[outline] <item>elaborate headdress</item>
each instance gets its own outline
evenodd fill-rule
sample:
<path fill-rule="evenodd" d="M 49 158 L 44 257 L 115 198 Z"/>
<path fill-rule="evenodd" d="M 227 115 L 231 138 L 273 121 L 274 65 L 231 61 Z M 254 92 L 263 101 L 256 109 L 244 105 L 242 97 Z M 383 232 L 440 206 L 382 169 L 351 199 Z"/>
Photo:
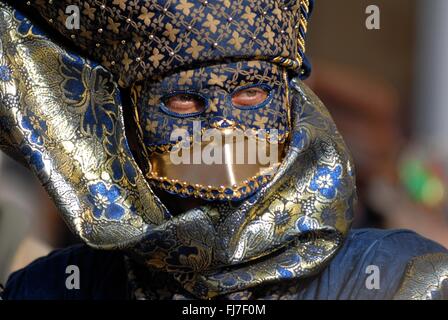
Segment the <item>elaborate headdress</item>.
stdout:
<path fill-rule="evenodd" d="M 134 1 L 72 0 L 43 0 L 27 1 L 17 1 L 36 10 L 49 26 L 57 30 L 71 42 L 116 75 L 120 85 L 128 86 L 137 81 L 157 78 L 189 67 L 229 60 L 260 60 L 271 61 L 299 72 L 305 58 L 305 38 L 309 16 L 312 6 L 309 0 L 225 0 L 221 1 L 197 0 L 138 0 Z M 76 18 L 75 14 L 79 15 L 79 29 L 72 19 Z M 309 71 L 302 68 L 303 77 Z"/>

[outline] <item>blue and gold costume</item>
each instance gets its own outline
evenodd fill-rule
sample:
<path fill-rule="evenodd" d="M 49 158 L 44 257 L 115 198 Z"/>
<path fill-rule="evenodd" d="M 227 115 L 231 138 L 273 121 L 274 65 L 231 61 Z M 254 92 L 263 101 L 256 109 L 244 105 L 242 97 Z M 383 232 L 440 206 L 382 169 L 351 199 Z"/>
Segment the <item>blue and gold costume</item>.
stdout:
<path fill-rule="evenodd" d="M 69 226 L 89 247 L 77 247 L 61 251 L 40 260 L 12 276 L 4 292 L 5 299 L 50 298 L 228 299 L 379 298 L 440 298 L 446 296 L 448 256 L 444 248 L 409 232 L 350 231 L 356 194 L 354 169 L 350 155 L 328 112 L 316 96 L 300 81 L 311 72 L 305 56 L 305 35 L 313 2 L 308 0 L 235 0 L 213 1 L 172 0 L 72 0 L 63 1 L 14 1 L 13 7 L 0 1 L 0 147 L 33 170 L 55 201 Z M 274 134 L 282 151 L 274 164 L 264 167 L 258 163 L 222 167 L 174 165 L 168 155 L 181 145 L 170 138 L 173 130 L 182 129 L 192 136 L 205 134 L 195 129 L 194 122 L 225 135 L 242 130 L 265 133 L 257 142 L 269 145 Z M 178 94 L 193 96 L 202 101 L 203 108 L 197 112 L 182 115 L 167 108 L 167 99 Z M 64 289 L 65 267 L 72 264 L 88 269 L 90 275 L 79 292 L 71 293 Z M 249 108 L 240 108 L 232 103 L 232 97 L 245 88 L 260 88 L 268 93 L 265 101 Z M 174 214 L 159 196 L 161 191 L 181 198 L 202 200 L 201 204 L 180 214 Z M 366 267 L 376 264 L 382 272 L 380 289 L 366 288 Z M 69 7 L 79 9 L 80 29 L 67 28 Z"/>

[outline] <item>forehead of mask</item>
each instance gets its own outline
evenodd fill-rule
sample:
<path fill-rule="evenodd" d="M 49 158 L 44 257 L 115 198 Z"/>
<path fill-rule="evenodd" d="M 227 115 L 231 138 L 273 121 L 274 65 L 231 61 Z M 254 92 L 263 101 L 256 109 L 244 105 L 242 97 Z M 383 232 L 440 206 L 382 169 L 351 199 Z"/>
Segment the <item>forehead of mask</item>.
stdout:
<path fill-rule="evenodd" d="M 231 123 L 241 129 L 262 129 L 269 132 L 273 129 L 277 129 L 280 136 L 288 132 L 288 116 L 287 83 L 284 69 L 268 62 L 258 61 L 248 61 L 210 66 L 177 73 L 155 82 L 150 82 L 134 87 L 141 128 L 143 132 L 144 143 L 148 146 L 164 145 L 172 143 L 170 137 L 174 129 L 186 129 L 193 135 L 193 122 L 200 123 L 202 128 L 218 127 Z M 166 109 L 166 96 L 189 93 L 200 98 L 205 103 L 202 111 L 189 116 L 173 114 Z M 268 92 L 268 98 L 259 104 L 249 107 L 239 107 L 233 105 L 232 96 L 240 90 L 253 87 L 258 87 Z"/>

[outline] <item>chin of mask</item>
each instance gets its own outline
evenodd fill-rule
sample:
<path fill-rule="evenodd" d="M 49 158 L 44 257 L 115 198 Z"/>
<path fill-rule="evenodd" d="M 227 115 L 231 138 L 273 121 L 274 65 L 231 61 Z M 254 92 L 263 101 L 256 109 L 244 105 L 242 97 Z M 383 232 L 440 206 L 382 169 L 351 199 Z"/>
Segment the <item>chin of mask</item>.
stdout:
<path fill-rule="evenodd" d="M 154 81 L 136 84 L 133 88 L 136 121 L 139 125 L 141 141 L 147 160 L 142 166 L 145 170 L 146 176 L 152 185 L 167 192 L 185 197 L 194 197 L 207 200 L 226 200 L 238 201 L 247 198 L 269 182 L 275 173 L 284 156 L 290 130 L 290 113 L 286 70 L 271 63 L 260 61 L 250 61 L 215 65 L 179 72 Z"/>

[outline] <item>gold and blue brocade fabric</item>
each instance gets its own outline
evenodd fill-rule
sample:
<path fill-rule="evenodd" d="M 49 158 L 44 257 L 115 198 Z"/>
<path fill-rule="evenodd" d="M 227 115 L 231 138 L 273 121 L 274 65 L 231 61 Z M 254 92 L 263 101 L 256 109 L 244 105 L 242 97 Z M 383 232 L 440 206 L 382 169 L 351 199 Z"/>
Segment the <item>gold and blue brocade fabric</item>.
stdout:
<path fill-rule="evenodd" d="M 219 76 L 216 81 L 223 81 L 209 88 L 210 73 L 195 82 L 210 100 L 223 99 L 237 86 L 223 78 L 235 75 L 240 84 L 263 84 L 271 87 L 273 95 L 268 108 L 253 109 L 244 119 L 230 104 L 217 103 L 223 110 L 207 109 L 206 116 L 225 114 L 235 122 L 262 128 L 256 117 L 265 117 L 276 128 L 290 130 L 290 140 L 282 162 L 271 180 L 237 206 L 223 203 L 200 206 L 174 217 L 154 193 L 128 145 L 123 117 L 126 110 L 121 101 L 121 93 L 112 73 L 103 66 L 63 48 L 38 29 L 19 12 L 0 2 L 0 148 L 28 165 L 37 176 L 52 197 L 71 229 L 92 247 L 104 249 L 124 249 L 136 260 L 153 270 L 167 272 L 187 290 L 197 297 L 206 299 L 285 279 L 299 279 L 313 274 L 325 266 L 341 245 L 350 226 L 355 195 L 354 171 L 349 153 L 330 116 L 319 100 L 300 80 L 293 79 L 288 90 L 282 76 L 282 68 L 264 60 L 226 63 L 224 69 L 218 65 L 203 67 Z M 144 84 L 138 97 L 142 98 L 141 113 L 155 107 L 154 114 L 146 114 L 148 119 L 155 120 L 155 114 L 162 116 L 163 110 L 145 100 L 152 97 L 143 91 L 165 89 L 159 85 L 165 81 L 167 89 L 179 89 L 179 75 L 167 75 L 157 81 Z M 291 101 L 291 126 L 283 113 L 287 109 L 285 101 Z M 194 69 L 193 76 L 200 75 L 201 68 Z M 177 117 L 171 121 L 186 121 Z M 258 75 L 270 75 L 268 79 Z"/>

